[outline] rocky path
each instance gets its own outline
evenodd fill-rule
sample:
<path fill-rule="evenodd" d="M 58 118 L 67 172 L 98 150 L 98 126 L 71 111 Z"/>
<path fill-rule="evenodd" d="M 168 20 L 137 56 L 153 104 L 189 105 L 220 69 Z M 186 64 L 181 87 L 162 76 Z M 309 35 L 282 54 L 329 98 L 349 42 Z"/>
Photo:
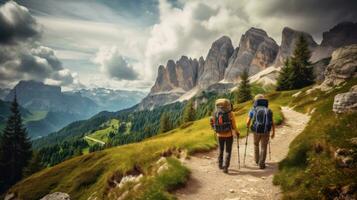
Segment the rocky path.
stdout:
<path fill-rule="evenodd" d="M 280 192 L 279 187 L 273 185 L 272 182 L 274 173 L 278 170 L 278 162 L 284 158 L 288 151 L 290 142 L 304 129 L 309 120 L 308 116 L 294 111 L 285 107 L 282 110 L 284 117 L 284 124 L 276 128 L 276 136 L 271 142 L 271 161 L 267 155 L 267 168 L 261 171 L 255 164 L 253 160 L 253 138 L 251 133 L 248 139 L 246 166 L 243 166 L 243 158 L 245 143 L 245 138 L 240 140 L 241 169 L 238 169 L 237 144 L 235 140 L 232 156 L 231 165 L 229 170 L 229 174 L 225 174 L 218 169 L 216 160 L 218 152 L 215 150 L 207 153 L 194 155 L 189 159 L 183 162 L 192 172 L 190 179 L 185 187 L 176 191 L 175 194 L 179 199 L 186 200 L 232 200 L 255 199 L 259 200 L 266 199 L 280 199 Z"/>

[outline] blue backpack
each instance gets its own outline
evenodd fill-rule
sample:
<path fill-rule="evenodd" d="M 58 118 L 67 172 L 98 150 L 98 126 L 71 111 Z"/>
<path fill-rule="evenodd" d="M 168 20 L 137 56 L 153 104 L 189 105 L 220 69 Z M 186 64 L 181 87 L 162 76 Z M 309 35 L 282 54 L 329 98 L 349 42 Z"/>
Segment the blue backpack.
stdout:
<path fill-rule="evenodd" d="M 253 111 L 254 113 L 253 118 L 253 122 L 251 128 L 252 131 L 256 133 L 260 133 L 262 134 L 269 133 L 271 129 L 273 121 L 272 116 L 271 110 L 268 107 L 268 100 L 264 99 L 259 99 L 254 102 L 254 107 Z"/>

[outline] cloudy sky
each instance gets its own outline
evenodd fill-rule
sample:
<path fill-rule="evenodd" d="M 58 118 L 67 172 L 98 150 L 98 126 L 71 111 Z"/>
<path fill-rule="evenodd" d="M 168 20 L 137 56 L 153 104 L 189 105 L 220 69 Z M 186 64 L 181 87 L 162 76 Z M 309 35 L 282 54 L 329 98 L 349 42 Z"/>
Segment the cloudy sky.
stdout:
<path fill-rule="evenodd" d="M 342 21 L 357 21 L 357 1 L 353 0 L 230 0 L 223 1 L 209 0 L 194 0 L 188 1 L 172 0 L 28 0 L 8 1 L 0 0 L 0 87 L 11 87 L 20 80 L 27 80 L 31 79 L 62 86 L 66 89 L 102 87 L 132 90 L 149 90 L 155 79 L 158 65 L 166 63 L 168 59 L 178 59 L 182 54 L 194 58 L 205 57 L 212 42 L 223 34 L 231 37 L 234 46 L 238 46 L 239 39 L 243 33 L 251 27 L 263 28 L 273 38 L 280 44 L 282 28 L 286 26 L 311 33 L 317 42 L 321 41 L 322 33 Z"/>

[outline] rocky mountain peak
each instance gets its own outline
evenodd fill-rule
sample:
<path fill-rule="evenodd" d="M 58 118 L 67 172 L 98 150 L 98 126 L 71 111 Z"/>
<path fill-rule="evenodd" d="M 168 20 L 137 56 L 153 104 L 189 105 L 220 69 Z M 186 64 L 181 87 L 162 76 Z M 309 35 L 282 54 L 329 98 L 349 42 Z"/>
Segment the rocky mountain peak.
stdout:
<path fill-rule="evenodd" d="M 290 57 L 292 54 L 295 47 L 296 42 L 300 36 L 301 35 L 303 35 L 307 42 L 310 50 L 312 51 L 318 46 L 311 35 L 305 32 L 299 31 L 293 29 L 285 26 L 282 32 L 282 38 L 281 45 L 279 49 L 279 52 L 275 61 L 275 65 L 278 66 L 282 66 L 286 58 Z"/>
<path fill-rule="evenodd" d="M 343 22 L 338 24 L 328 31 L 323 33 L 323 38 L 321 44 L 318 48 L 316 48 L 312 54 L 311 59 L 312 62 L 316 62 L 320 60 L 331 56 L 332 52 L 336 49 L 340 47 L 347 46 L 345 45 L 357 44 L 357 23 L 349 22 Z"/>
<path fill-rule="evenodd" d="M 34 96 L 38 95 L 49 96 L 53 97 L 52 96 L 56 97 L 61 95 L 61 87 L 57 86 L 49 85 L 45 85 L 44 83 L 32 80 L 21 80 L 9 93 L 5 98 L 6 101 L 12 101 L 14 97 L 16 90 L 17 97 L 18 95 L 18 100 L 20 104 L 24 103 L 23 100 L 24 96 L 29 96 L 27 95 Z"/>
<path fill-rule="evenodd" d="M 178 61 L 168 60 L 166 67 L 160 65 L 158 69 L 158 73 L 156 81 L 150 92 L 151 94 L 156 93 L 162 92 L 166 92 L 170 91 L 174 89 L 181 89 L 184 91 L 188 91 L 196 85 L 197 80 L 197 76 L 199 64 L 196 59 L 192 60 L 186 56 L 182 56 Z"/>
<path fill-rule="evenodd" d="M 12 101 L 16 90 L 16 93 L 19 104 L 25 108 L 31 111 L 47 111 L 67 113 L 82 115 L 82 116 L 87 117 L 98 111 L 97 104 L 92 101 L 91 99 L 84 97 L 77 93 L 69 94 L 61 91 L 61 87 L 51 85 L 47 85 L 41 82 L 35 81 L 20 81 L 10 92 L 5 99 L 7 101 Z"/>
<path fill-rule="evenodd" d="M 223 35 L 225 36 L 221 36 L 220 38 L 213 42 L 212 47 L 211 45 L 211 49 L 216 47 L 219 48 L 226 46 L 224 45 L 230 46 L 232 43 L 231 39 L 227 36 Z"/>
<path fill-rule="evenodd" d="M 322 38 L 321 46 L 329 46 L 337 48 L 343 46 L 353 44 L 357 44 L 357 23 L 349 22 L 343 22 L 338 24 L 328 31 L 323 33 L 323 40 Z"/>
<path fill-rule="evenodd" d="M 264 30 L 259 28 L 251 27 L 251 28 L 247 30 L 249 31 L 246 31 L 245 35 L 251 34 L 255 34 L 263 36 L 267 36 L 266 30 L 265 32 Z"/>
<path fill-rule="evenodd" d="M 199 78 L 198 83 L 198 84 L 201 88 L 205 88 L 214 83 L 216 83 L 224 78 L 224 74 L 226 69 L 228 65 L 228 61 L 232 54 L 234 50 L 231 39 L 230 38 L 226 36 L 222 36 L 222 37 L 215 41 L 212 45 L 204 62 L 202 73 Z"/>
<path fill-rule="evenodd" d="M 274 61 L 278 51 L 278 46 L 274 40 L 268 36 L 264 30 L 252 27 L 246 33 L 242 35 L 239 45 L 239 48 L 235 49 L 229 61 L 228 69 L 225 72 L 224 80 L 228 82 L 234 82 L 239 81 L 239 77 L 242 72 L 246 69 L 248 69 L 250 75 L 255 74 L 271 65 L 273 61 Z"/>

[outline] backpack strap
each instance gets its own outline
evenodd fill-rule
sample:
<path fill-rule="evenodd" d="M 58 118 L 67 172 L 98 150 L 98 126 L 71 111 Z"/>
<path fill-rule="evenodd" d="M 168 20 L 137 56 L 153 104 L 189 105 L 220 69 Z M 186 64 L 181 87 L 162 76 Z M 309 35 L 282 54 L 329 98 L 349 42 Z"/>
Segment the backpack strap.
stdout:
<path fill-rule="evenodd" d="M 268 108 L 266 108 L 264 109 L 265 113 L 265 117 L 264 121 L 265 119 L 264 124 L 264 133 L 266 133 L 267 125 L 269 119 L 268 118 Z"/>

